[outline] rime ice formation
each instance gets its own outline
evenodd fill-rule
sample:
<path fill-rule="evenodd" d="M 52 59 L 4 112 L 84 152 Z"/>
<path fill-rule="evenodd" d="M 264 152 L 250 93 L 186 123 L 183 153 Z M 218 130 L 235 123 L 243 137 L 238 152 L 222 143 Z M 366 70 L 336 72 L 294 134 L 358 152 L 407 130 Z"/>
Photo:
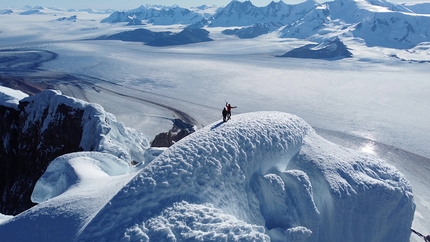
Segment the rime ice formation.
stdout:
<path fill-rule="evenodd" d="M 308 124 L 296 116 L 274 112 L 262 112 L 236 116 L 228 123 L 215 123 L 188 136 L 164 152 L 149 164 L 109 202 L 85 228 L 78 240 L 83 241 L 91 240 L 122 239 L 133 241 L 144 239 L 157 240 L 168 238 L 179 240 L 211 239 L 224 238 L 238 241 L 242 238 L 262 240 L 283 241 L 288 238 L 292 241 L 384 241 L 408 241 L 415 208 L 411 188 L 402 175 L 393 167 L 381 160 L 338 146 L 319 137 Z M 226 226 L 226 230 L 220 230 L 219 226 Z M 237 228 L 231 232 L 231 225 Z"/>

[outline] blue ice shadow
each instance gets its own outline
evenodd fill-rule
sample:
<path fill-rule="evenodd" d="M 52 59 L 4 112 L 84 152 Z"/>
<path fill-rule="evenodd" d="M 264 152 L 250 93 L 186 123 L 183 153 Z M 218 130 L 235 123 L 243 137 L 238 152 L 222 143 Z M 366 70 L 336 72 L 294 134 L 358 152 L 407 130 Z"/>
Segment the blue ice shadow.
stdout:
<path fill-rule="evenodd" d="M 210 130 L 213 130 L 217 128 L 223 124 L 224 122 L 225 121 L 221 121 L 210 128 L 212 129 Z"/>

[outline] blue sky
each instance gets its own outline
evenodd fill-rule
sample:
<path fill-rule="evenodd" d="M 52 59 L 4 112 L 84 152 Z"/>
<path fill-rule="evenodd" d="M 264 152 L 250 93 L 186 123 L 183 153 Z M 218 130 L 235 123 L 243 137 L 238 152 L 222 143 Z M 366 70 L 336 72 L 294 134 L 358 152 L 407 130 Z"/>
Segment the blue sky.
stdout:
<path fill-rule="evenodd" d="M 158 4 L 170 6 L 170 5 L 177 4 L 182 7 L 190 7 L 199 6 L 205 4 L 223 6 L 227 5 L 232 0 L 126 0 L 128 1 L 120 0 L 77 0 L 71 1 L 59 0 L 2 0 L 0 4 L 0 8 L 5 8 L 14 6 L 17 7 L 22 7 L 27 5 L 34 6 L 59 7 L 60 8 L 86 8 L 103 9 L 110 8 L 118 10 L 138 8 L 140 5 L 151 4 Z M 272 0 L 251 0 L 252 3 L 257 6 L 267 6 Z M 285 3 L 298 3 L 306 0 L 284 0 Z M 390 2 L 411 2 L 407 0 L 390 0 Z M 430 0 L 424 0 L 429 2 Z M 276 2 L 280 0 L 275 0 Z"/>

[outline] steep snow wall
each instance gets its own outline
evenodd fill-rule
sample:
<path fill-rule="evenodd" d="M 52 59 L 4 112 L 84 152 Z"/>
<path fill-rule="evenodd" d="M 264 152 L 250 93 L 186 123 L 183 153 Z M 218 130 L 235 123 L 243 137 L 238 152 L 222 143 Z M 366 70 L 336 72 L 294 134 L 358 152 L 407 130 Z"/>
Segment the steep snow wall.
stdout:
<path fill-rule="evenodd" d="M 53 242 L 60 241 L 73 241 L 79 232 L 116 193 L 135 175 L 127 162 L 111 154 L 91 151 L 93 152 L 77 152 L 64 155 L 57 158 L 51 162 L 46 171 L 36 184 L 32 196 L 33 201 L 41 202 L 35 206 L 11 218 L 0 214 L 0 233 L 2 242 L 35 241 Z"/>
<path fill-rule="evenodd" d="M 92 151 L 99 151 L 113 154 L 130 162 L 134 160 L 139 163 L 146 147 L 148 147 L 148 142 L 145 136 L 141 133 L 135 130 L 125 127 L 123 123 L 116 121 L 116 117 L 112 114 L 105 111 L 102 106 L 94 103 L 88 103 L 81 100 L 66 96 L 55 90 L 46 90 L 37 95 L 23 99 L 21 102 L 25 104 L 26 119 L 23 125 L 22 132 L 27 134 L 27 130 L 36 126 L 38 134 L 43 137 L 49 128 L 57 135 L 65 135 L 69 137 L 73 135 L 78 135 L 79 139 L 70 141 L 77 142 L 78 146 L 81 150 Z M 41 138 L 41 143 L 45 142 L 46 139 Z M 70 130 L 75 127 L 78 130 Z M 63 140 L 67 142 L 67 137 Z M 55 143 L 50 145 L 55 147 Z M 57 128 L 52 128 L 56 126 L 60 126 Z"/>
<path fill-rule="evenodd" d="M 98 182 L 98 178 L 103 177 L 119 176 L 129 173 L 130 165 L 125 161 L 113 155 L 99 152 L 76 152 L 61 156 L 52 161 L 43 175 L 37 182 L 32 192 L 31 200 L 36 203 L 41 203 L 58 196 L 75 186 L 83 186 L 83 183 Z"/>
<path fill-rule="evenodd" d="M 344 148 L 323 139 L 315 133 L 311 133 L 306 137 L 299 153 L 288 165 L 287 172 L 294 170 L 302 171 L 308 176 L 313 189 L 313 199 L 319 212 L 319 222 L 318 227 L 312 230 L 312 241 L 409 241 L 412 222 L 415 209 L 415 204 L 409 183 L 397 169 L 386 162 L 369 155 L 358 153 L 357 151 Z"/>
<path fill-rule="evenodd" d="M 307 123 L 293 115 L 275 112 L 262 112 L 235 116 L 227 123 L 215 123 L 193 133 L 172 146 L 149 164 L 103 208 L 81 233 L 77 241 L 142 240 L 177 240 L 181 241 L 206 240 L 311 241 L 407 241 L 410 235 L 410 229 L 415 208 L 411 188 L 406 180 L 396 169 L 385 162 L 358 152 L 340 147 L 319 137 Z"/>
<path fill-rule="evenodd" d="M 0 150 L 0 191 L 2 198 L 0 205 L 0 212 L 15 215 L 29 208 L 34 205 L 30 199 L 33 188 L 36 182 L 45 171 L 51 161 L 61 155 L 78 151 L 97 151 L 111 154 L 129 163 L 136 163 L 143 162 L 143 156 L 145 149 L 149 146 L 149 142 L 143 134 L 135 130 L 127 128 L 121 123 L 116 121 L 115 115 L 105 112 L 101 105 L 89 103 L 63 95 L 59 91 L 51 90 L 46 90 L 37 95 L 24 98 L 18 102 L 19 95 L 8 95 L 17 97 L 15 99 L 7 98 L 0 98 L 0 114 L 4 115 L 0 125 L 0 135 L 3 139 L 3 146 Z M 1 97 L 8 93 L 2 88 L 0 93 L 5 93 Z"/>

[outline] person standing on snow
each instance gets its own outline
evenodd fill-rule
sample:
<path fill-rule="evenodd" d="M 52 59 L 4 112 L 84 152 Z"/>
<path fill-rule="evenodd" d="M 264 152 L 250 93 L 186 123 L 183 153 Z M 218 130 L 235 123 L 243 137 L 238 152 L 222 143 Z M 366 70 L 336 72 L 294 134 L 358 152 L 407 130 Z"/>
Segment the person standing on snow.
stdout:
<path fill-rule="evenodd" d="M 225 123 L 228 119 L 229 121 L 231 117 L 231 109 L 236 108 L 238 107 L 236 106 L 230 106 L 232 105 L 226 102 L 226 106 L 223 111 L 223 120 Z"/>

